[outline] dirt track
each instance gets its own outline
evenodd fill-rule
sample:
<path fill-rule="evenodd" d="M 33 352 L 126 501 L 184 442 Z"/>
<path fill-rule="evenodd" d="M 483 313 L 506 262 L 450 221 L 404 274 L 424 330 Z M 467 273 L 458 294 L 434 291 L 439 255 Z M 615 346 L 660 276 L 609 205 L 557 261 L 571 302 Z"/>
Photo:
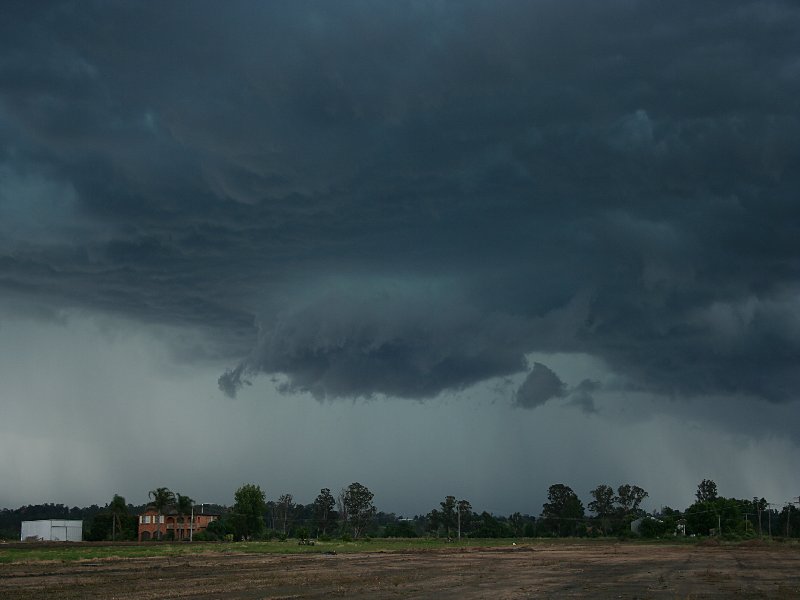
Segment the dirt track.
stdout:
<path fill-rule="evenodd" d="M 290 598 L 578 598 L 800 598 L 800 547 L 775 545 L 702 546 L 692 545 L 579 544 L 520 546 L 511 548 L 434 551 L 427 552 L 290 555 L 205 555 L 166 559 L 115 559 L 62 563 L 0 564 L 0 599 L 142 599 L 187 598 L 196 600 Z"/>

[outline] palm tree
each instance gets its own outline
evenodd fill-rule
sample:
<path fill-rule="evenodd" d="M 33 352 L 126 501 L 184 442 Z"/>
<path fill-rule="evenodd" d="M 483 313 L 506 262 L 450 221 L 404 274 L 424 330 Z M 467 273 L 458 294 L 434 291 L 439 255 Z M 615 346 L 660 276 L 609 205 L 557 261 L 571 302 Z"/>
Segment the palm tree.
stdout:
<path fill-rule="evenodd" d="M 165 508 L 175 503 L 175 494 L 166 487 L 162 487 L 149 491 L 148 496 L 153 498 L 151 505 L 157 512 L 158 525 L 157 530 L 159 540 L 162 539 L 161 524 L 161 517 Z"/>
<path fill-rule="evenodd" d="M 114 541 L 116 531 L 122 532 L 122 517 L 127 517 L 128 511 L 124 497 L 115 494 L 109 506 L 109 511 L 112 517 L 112 541 Z"/>
<path fill-rule="evenodd" d="M 185 516 L 191 513 L 194 500 L 186 495 L 182 495 L 178 493 L 176 496 L 176 508 L 180 519 L 185 523 Z M 190 523 L 190 527 L 194 526 Z"/>

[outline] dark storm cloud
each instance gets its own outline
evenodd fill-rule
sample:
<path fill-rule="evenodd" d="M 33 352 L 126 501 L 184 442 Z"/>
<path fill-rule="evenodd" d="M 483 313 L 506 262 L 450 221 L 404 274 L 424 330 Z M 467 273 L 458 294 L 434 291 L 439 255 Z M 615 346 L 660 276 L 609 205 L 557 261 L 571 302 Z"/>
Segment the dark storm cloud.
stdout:
<path fill-rule="evenodd" d="M 220 379 L 220 388 L 232 396 L 247 373 L 269 372 L 286 374 L 290 379 L 281 387 L 286 391 L 308 391 L 318 398 L 370 396 L 377 392 L 402 397 L 421 398 L 434 396 L 444 389 L 459 389 L 497 375 L 515 373 L 525 368 L 523 356 L 530 338 L 535 334 L 536 323 L 527 319 L 481 310 L 450 294 L 404 283 L 400 285 L 389 282 L 365 287 L 357 281 L 349 281 L 346 286 L 315 290 L 307 298 L 294 298 L 291 307 L 261 326 L 258 345 L 249 359 Z"/>
<path fill-rule="evenodd" d="M 598 382 L 588 379 L 584 379 L 574 388 L 569 391 L 569 400 L 568 405 L 576 407 L 586 413 L 598 413 L 593 394 L 602 388 Z"/>
<path fill-rule="evenodd" d="M 567 393 L 567 386 L 558 376 L 558 375 L 542 363 L 535 362 L 533 367 L 516 393 L 516 405 L 525 408 L 535 408 L 554 398 L 563 398 Z"/>
<path fill-rule="evenodd" d="M 524 369 L 526 352 L 579 351 L 594 355 L 641 389 L 689 396 L 732 392 L 780 401 L 794 399 L 799 385 L 800 219 L 796 198 L 800 174 L 800 8 L 789 2 L 450 2 L 138 3 L 4 3 L 0 23 L 0 285 L 6 293 L 44 304 L 116 311 L 141 319 L 201 328 L 234 367 L 219 383 L 230 395 L 250 374 L 285 374 L 285 389 L 308 391 L 319 397 L 390 395 L 420 398 Z M 436 282 L 436 293 L 425 292 L 420 282 Z"/>

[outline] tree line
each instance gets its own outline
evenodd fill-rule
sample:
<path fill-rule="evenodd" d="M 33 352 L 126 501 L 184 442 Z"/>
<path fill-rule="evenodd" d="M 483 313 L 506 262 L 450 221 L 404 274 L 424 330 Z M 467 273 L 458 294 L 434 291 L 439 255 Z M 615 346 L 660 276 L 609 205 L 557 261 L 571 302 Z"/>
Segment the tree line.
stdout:
<path fill-rule="evenodd" d="M 311 504 L 296 503 L 292 493 L 284 493 L 270 501 L 259 485 L 248 483 L 235 490 L 233 506 L 205 504 L 206 511 L 220 516 L 206 530 L 195 535 L 196 540 L 219 540 L 311 538 L 415 537 L 424 536 L 452 539 L 463 538 L 608 536 L 627 537 L 637 536 L 652 537 L 720 535 L 731 540 L 757 536 L 800 537 L 800 510 L 790 502 L 778 508 L 762 498 L 740 499 L 719 496 L 715 481 L 705 479 L 698 484 L 694 502 L 682 511 L 665 506 L 648 514 L 640 507 L 649 494 L 642 487 L 627 483 L 615 487 L 602 483 L 589 492 L 590 501 L 586 505 L 567 484 L 551 484 L 541 510 L 537 516 L 517 512 L 507 516 L 475 511 L 468 500 L 449 495 L 428 513 L 408 518 L 376 510 L 373 491 L 357 481 L 335 493 L 324 487 Z M 138 515 L 150 508 L 161 514 L 189 515 L 196 503 L 189 497 L 161 487 L 150 491 L 148 504 L 133 506 L 116 493 L 105 507 L 71 508 L 60 504 L 30 505 L 14 510 L 0 509 L 0 539 L 19 539 L 21 520 L 64 518 L 84 520 L 84 538 L 88 540 L 137 540 Z M 168 539 L 168 532 L 159 532 L 155 539 Z"/>

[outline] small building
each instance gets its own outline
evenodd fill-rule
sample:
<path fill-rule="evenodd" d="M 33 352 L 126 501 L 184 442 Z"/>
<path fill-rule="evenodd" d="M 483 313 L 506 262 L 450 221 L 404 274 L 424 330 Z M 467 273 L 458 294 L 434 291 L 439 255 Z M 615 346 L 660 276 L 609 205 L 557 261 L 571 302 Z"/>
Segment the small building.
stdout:
<path fill-rule="evenodd" d="M 204 512 L 195 512 L 193 516 L 180 514 L 174 509 L 169 509 L 159 515 L 157 509 L 149 507 L 139 516 L 138 533 L 138 541 L 163 540 L 188 541 L 195 535 L 204 531 L 211 522 L 218 519 L 220 515 Z"/>
<path fill-rule="evenodd" d="M 82 541 L 82 520 L 69 520 L 51 519 L 48 520 L 22 521 L 20 539 L 22 541 L 63 541 L 78 542 Z"/>

